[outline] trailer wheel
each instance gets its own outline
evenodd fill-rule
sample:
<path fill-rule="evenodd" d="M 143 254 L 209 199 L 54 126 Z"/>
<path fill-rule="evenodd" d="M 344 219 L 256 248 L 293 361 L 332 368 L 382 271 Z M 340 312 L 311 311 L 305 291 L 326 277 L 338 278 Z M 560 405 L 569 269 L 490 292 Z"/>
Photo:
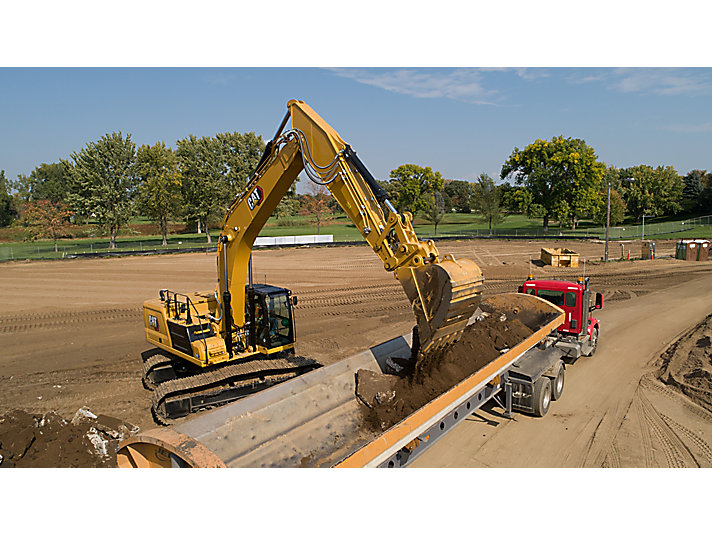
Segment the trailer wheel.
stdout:
<path fill-rule="evenodd" d="M 542 376 L 535 382 L 533 392 L 534 415 L 538 417 L 543 417 L 547 413 L 551 403 L 552 382 L 550 378 Z"/>
<path fill-rule="evenodd" d="M 563 363 L 559 362 L 556 368 L 556 373 L 552 379 L 551 377 L 551 396 L 552 400 L 556 401 L 562 396 L 564 387 L 565 379 L 564 372 L 565 374 L 565 369 Z"/>
<path fill-rule="evenodd" d="M 594 327 L 591 334 L 591 338 L 589 343 L 592 347 L 590 353 L 589 351 L 588 357 L 592 357 L 594 354 L 597 348 L 599 330 L 598 327 Z"/>

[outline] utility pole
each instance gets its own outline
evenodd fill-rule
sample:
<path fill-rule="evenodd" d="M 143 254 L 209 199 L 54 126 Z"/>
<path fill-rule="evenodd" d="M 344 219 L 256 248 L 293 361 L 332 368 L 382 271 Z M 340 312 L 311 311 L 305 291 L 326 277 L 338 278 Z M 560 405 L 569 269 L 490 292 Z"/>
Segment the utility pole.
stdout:
<path fill-rule="evenodd" d="M 608 181 L 607 204 L 607 212 L 606 225 L 605 240 L 605 244 L 604 261 L 606 262 L 608 261 L 609 241 L 610 211 L 610 201 L 611 185 Z"/>

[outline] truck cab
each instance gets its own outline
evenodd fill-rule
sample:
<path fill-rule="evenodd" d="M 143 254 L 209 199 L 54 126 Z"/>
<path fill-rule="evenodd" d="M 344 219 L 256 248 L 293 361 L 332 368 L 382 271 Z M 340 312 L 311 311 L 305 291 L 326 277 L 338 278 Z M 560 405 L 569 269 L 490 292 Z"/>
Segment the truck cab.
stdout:
<path fill-rule="evenodd" d="M 571 343 L 579 344 L 580 351 L 587 355 L 593 353 L 598 339 L 599 321 L 590 314 L 596 309 L 601 309 L 603 300 L 600 293 L 595 293 L 595 303 L 591 305 L 591 292 L 589 288 L 589 278 L 579 277 L 576 282 L 555 279 L 543 280 L 537 280 L 530 275 L 525 283 L 519 288 L 519 292 L 537 296 L 546 300 L 562 309 L 565 313 L 564 323 L 557 330 L 560 337 Z"/>

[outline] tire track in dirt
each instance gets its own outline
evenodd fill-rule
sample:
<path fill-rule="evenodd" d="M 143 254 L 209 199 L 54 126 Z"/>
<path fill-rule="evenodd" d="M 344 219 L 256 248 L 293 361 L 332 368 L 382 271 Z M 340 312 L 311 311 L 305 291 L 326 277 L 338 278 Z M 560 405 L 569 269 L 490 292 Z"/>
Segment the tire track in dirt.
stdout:
<path fill-rule="evenodd" d="M 649 425 L 647 423 L 642 403 L 639 397 L 638 390 L 636 392 L 633 402 L 635 406 L 635 411 L 641 432 L 643 453 L 644 455 L 644 467 L 648 468 L 653 467 L 654 457 L 654 449 L 652 443 L 652 438 Z"/>
<path fill-rule="evenodd" d="M 664 414 L 661 413 L 660 416 L 666 424 L 672 428 L 675 428 L 685 436 L 688 440 L 694 444 L 701 454 L 708 462 L 712 463 L 712 448 L 702 439 L 693 432 L 678 422 Z"/>
<path fill-rule="evenodd" d="M 68 312 L 53 312 L 7 316 L 0 318 L 0 334 L 12 334 L 37 329 L 51 329 L 64 328 L 99 321 L 127 321 L 141 319 L 143 312 L 142 308 L 135 308 L 130 308 Z"/>
<path fill-rule="evenodd" d="M 614 441 L 610 446 L 609 451 L 604 460 L 602 467 L 619 468 L 621 467 L 621 463 L 620 454 Z"/>
<path fill-rule="evenodd" d="M 677 434 L 664 420 L 661 413 L 656 410 L 652 404 L 643 393 L 639 390 L 639 398 L 645 420 L 661 444 L 669 467 L 680 468 L 689 467 L 700 467 L 699 463 L 689 449 L 680 438 Z"/>
<path fill-rule="evenodd" d="M 712 414 L 703 408 L 695 404 L 686 397 L 662 385 L 654 378 L 649 375 L 645 375 L 641 381 L 641 385 L 645 388 L 653 390 L 666 396 L 671 399 L 684 404 L 686 409 L 692 412 L 695 416 L 712 423 Z"/>

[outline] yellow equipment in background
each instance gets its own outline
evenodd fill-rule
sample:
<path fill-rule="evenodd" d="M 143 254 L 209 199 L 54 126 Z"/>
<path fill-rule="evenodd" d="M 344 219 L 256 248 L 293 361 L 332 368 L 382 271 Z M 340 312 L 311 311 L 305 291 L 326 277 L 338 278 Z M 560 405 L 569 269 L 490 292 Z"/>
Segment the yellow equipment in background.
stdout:
<path fill-rule="evenodd" d="M 441 258 L 432 240 L 420 241 L 414 233 L 411 213 L 398 213 L 383 190 L 350 146 L 304 101 L 290 100 L 286 115 L 272 140 L 268 142 L 263 155 L 245 189 L 226 212 L 218 242 L 218 283 L 215 292 L 184 294 L 161 290 L 159 298 L 144 302 L 145 335 L 148 341 L 160 349 L 144 356 L 144 383 L 154 390 L 154 414 L 159 421 L 165 422 L 205 406 L 219 404 L 254 392 L 317 367 L 316 362 L 294 356 L 294 328 L 292 307 L 297 302 L 288 289 L 264 284 L 251 284 L 250 257 L 255 239 L 300 172 L 304 171 L 311 180 L 326 187 L 389 271 L 399 280 L 412 304 L 417 321 L 420 351 L 426 351 L 456 339 L 481 300 L 483 277 L 479 267 L 470 259 Z M 291 130 L 283 130 L 291 118 Z"/>

